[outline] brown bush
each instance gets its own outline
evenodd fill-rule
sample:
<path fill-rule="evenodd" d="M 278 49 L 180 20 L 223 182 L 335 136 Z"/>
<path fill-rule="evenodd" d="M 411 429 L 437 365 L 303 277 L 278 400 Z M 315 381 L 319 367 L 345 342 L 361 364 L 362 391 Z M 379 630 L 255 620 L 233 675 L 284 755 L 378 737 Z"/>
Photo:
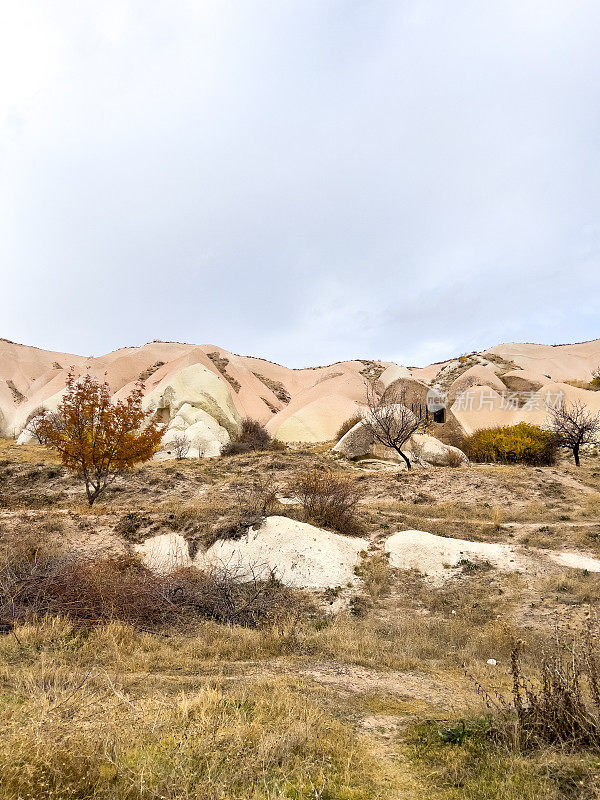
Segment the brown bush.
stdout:
<path fill-rule="evenodd" d="M 356 412 L 342 423 L 336 433 L 336 438 L 338 441 L 347 433 L 357 424 L 363 420 L 363 416 L 360 412 Z"/>
<path fill-rule="evenodd" d="M 512 696 L 509 702 L 495 690 L 490 694 L 478 684 L 488 705 L 498 712 L 497 725 L 499 734 L 519 750 L 527 750 L 549 745 L 571 750 L 586 748 L 600 751 L 600 651 L 598 621 L 589 619 L 584 631 L 570 632 L 557 628 L 548 644 L 530 654 L 534 661 L 532 674 L 526 676 L 522 663 L 522 643 L 515 644 L 511 654 Z"/>
<path fill-rule="evenodd" d="M 450 451 L 446 455 L 446 465 L 453 468 L 459 468 L 464 464 L 462 454 Z"/>
<path fill-rule="evenodd" d="M 357 515 L 357 506 L 360 499 L 360 495 L 350 478 L 341 475 L 337 475 L 329 469 L 322 470 L 314 468 L 296 476 L 289 488 L 290 492 L 299 497 L 302 505 L 304 520 L 316 525 L 333 529 L 342 533 L 357 534 L 364 532 L 364 528 Z"/>
<path fill-rule="evenodd" d="M 237 575 L 230 568 L 207 573 L 193 568 L 180 569 L 169 574 L 157 574 L 144 567 L 137 557 L 127 556 L 93 559 L 49 550 L 43 553 L 28 545 L 5 551 L 4 562 L 0 568 L 0 625 L 10 629 L 14 624 L 36 617 L 60 615 L 78 623 L 89 625 L 118 620 L 149 631 L 165 628 L 187 629 L 200 619 L 210 619 L 220 622 L 254 627 L 273 624 L 285 617 L 298 617 L 312 610 L 312 605 L 303 594 L 283 586 L 272 577 L 265 580 L 246 575 Z"/>
<path fill-rule="evenodd" d="M 278 449 L 278 447 L 262 423 L 250 418 L 246 418 L 242 420 L 241 431 L 237 439 L 230 442 L 223 446 L 221 452 L 221 456 L 234 455 L 246 453 L 253 451 L 262 451 L 272 449 Z"/>

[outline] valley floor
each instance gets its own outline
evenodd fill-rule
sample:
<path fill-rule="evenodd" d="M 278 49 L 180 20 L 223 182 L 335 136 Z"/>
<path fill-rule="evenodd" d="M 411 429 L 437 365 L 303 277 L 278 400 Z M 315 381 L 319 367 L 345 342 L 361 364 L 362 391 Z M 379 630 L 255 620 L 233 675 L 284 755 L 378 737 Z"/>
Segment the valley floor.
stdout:
<path fill-rule="evenodd" d="M 172 530 L 182 534 L 194 549 L 208 545 L 233 521 L 254 514 L 257 494 L 274 491 L 274 513 L 299 516 L 292 492 L 295 474 L 314 465 L 329 466 L 346 475 L 360 490 L 359 514 L 368 555 L 361 570 L 362 586 L 317 595 L 324 617 L 287 619 L 257 630 L 203 620 L 187 631 L 143 631 L 119 621 L 81 627 L 64 616 L 27 621 L 0 637 L 0 798 L 134 798 L 355 800 L 385 798 L 589 800 L 600 797 L 600 758 L 598 754 L 545 748 L 523 754 L 491 738 L 486 717 L 491 713 L 477 687 L 511 696 L 510 655 L 515 640 L 524 641 L 524 665 L 531 666 L 556 623 L 575 630 L 600 597 L 600 575 L 546 564 L 529 573 L 499 571 L 484 564 L 466 563 L 460 572 L 437 586 L 415 571 L 390 570 L 380 552 L 388 534 L 411 528 L 449 537 L 600 556 L 600 462 L 589 457 L 579 470 L 566 462 L 547 468 L 482 465 L 403 472 L 385 462 L 353 463 L 332 459 L 328 447 L 249 454 L 205 461 L 150 464 L 119 480 L 91 510 L 83 503 L 82 488 L 45 449 L 0 441 L 0 539 L 52 537 L 88 553 L 121 553 L 148 536 Z"/>

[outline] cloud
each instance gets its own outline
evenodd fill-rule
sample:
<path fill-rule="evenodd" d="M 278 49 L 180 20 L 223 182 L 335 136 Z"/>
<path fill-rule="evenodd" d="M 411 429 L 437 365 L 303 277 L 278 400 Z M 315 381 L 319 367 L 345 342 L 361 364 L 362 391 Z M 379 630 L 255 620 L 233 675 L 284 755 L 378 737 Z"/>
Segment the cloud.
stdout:
<path fill-rule="evenodd" d="M 41 0 L 3 6 L 0 34 L 0 224 L 4 336 L 43 347 L 93 353 L 157 338 L 215 344 L 297 366 L 355 357 L 381 357 L 419 364 L 510 339 L 565 341 L 598 337 L 600 139 L 598 132 L 600 6 L 595 3 L 554 0 L 379 2 L 332 0 L 282 3 L 233 1 L 66 2 L 49 13 Z"/>

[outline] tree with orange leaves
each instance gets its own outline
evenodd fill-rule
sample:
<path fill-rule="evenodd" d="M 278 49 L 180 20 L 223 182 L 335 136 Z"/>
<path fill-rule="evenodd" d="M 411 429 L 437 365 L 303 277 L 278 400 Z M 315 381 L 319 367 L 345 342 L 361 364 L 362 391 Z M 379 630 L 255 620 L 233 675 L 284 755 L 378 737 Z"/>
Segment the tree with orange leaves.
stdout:
<path fill-rule="evenodd" d="M 62 424 L 58 425 L 52 415 L 42 411 L 37 427 L 46 444 L 57 449 L 60 453 L 64 465 L 80 474 L 85 483 L 87 497 L 90 507 L 104 490 L 119 475 L 136 464 L 150 459 L 158 449 L 164 428 L 142 409 L 143 384 L 138 383 L 127 399 L 112 403 L 108 384 L 99 382 L 89 375 L 77 378 L 72 369 L 68 375 L 65 394 L 56 413 Z"/>

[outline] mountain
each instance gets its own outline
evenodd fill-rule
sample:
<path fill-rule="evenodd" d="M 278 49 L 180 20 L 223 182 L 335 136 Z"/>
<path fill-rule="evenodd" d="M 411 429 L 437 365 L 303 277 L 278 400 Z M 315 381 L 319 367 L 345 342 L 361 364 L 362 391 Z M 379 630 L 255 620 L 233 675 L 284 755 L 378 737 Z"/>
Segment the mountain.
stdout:
<path fill-rule="evenodd" d="M 273 435 L 284 441 L 325 441 L 333 439 L 341 423 L 356 412 L 365 398 L 365 382 L 375 380 L 384 391 L 408 387 L 423 404 L 427 390 L 433 384 L 449 394 L 449 415 L 466 432 L 493 424 L 507 424 L 523 417 L 524 396 L 529 392 L 550 390 L 572 396 L 582 392 L 593 407 L 600 403 L 600 394 L 571 386 L 564 381 L 588 382 L 600 362 L 600 340 L 555 346 L 520 343 L 501 344 L 490 349 L 423 367 L 405 367 L 387 362 L 360 359 L 295 370 L 257 357 L 236 355 L 217 346 L 155 341 L 139 347 L 126 347 L 96 358 L 44 350 L 4 340 L 0 340 L 0 435 L 18 437 L 29 418 L 40 408 L 55 409 L 60 401 L 69 369 L 107 381 L 115 398 L 126 396 L 137 381 L 144 381 L 146 406 L 155 410 L 174 432 L 194 426 L 203 432 L 196 450 L 207 455 L 202 445 L 213 420 L 222 431 L 217 438 L 236 433 L 241 418 L 248 416 L 262 421 Z M 459 407 L 465 389 L 476 396 L 475 405 L 484 397 L 485 406 L 477 410 Z M 503 408 L 503 395 L 518 393 L 519 407 Z M 536 421 L 544 418 L 544 411 L 530 418 Z"/>

